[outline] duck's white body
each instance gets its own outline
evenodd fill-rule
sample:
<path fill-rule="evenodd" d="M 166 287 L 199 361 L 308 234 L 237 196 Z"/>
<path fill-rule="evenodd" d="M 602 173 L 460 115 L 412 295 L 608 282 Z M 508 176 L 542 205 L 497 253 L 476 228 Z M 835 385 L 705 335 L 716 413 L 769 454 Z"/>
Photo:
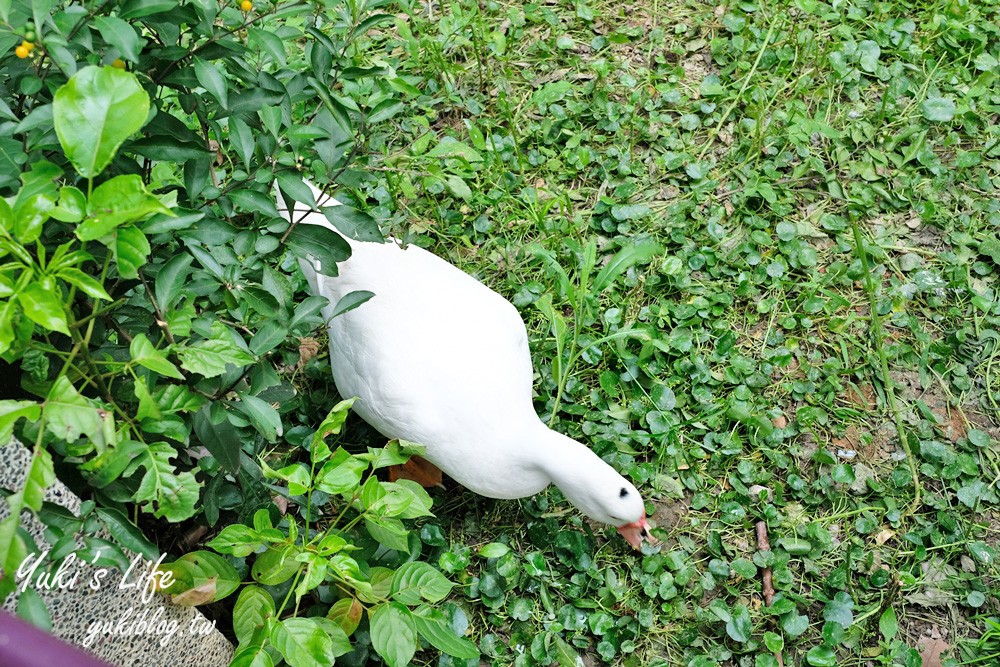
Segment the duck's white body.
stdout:
<path fill-rule="evenodd" d="M 518 498 L 533 495 L 554 481 L 569 499 L 592 518 L 617 525 L 636 522 L 643 513 L 641 498 L 632 485 L 586 447 L 542 424 L 532 404 L 532 368 L 526 330 L 518 311 L 507 300 L 451 264 L 414 245 L 403 247 L 391 240 L 381 244 L 349 240 L 353 255 L 338 265 L 338 277 L 322 276 L 312 261 L 299 261 L 313 292 L 329 298 L 330 304 L 324 312 L 328 321 L 333 374 L 339 392 L 345 397 L 357 396 L 354 411 L 385 436 L 422 444 L 426 449 L 425 458 L 468 489 L 492 498 Z M 355 309 L 336 317 L 330 317 L 339 299 L 356 290 L 369 290 L 376 295 Z M 308 213 L 301 222 L 334 228 L 321 213 Z M 302 217 L 302 210 L 296 210 L 293 219 Z"/>

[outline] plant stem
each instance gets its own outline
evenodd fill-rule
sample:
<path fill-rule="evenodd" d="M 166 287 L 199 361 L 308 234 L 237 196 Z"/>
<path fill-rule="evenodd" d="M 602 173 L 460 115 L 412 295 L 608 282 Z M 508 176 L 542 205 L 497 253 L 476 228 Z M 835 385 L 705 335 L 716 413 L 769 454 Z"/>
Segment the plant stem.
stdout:
<path fill-rule="evenodd" d="M 851 221 L 856 253 L 861 263 L 864 276 L 864 285 L 869 299 L 870 317 L 870 327 L 879 358 L 883 385 L 885 389 L 890 411 L 893 417 L 901 446 L 906 456 L 914 487 L 914 498 L 906 514 L 913 515 L 921 505 L 922 488 L 914 456 L 911 450 L 897 401 L 884 346 L 884 336 L 881 319 L 877 310 L 876 288 L 866 252 L 863 243 L 862 235 L 857 220 L 852 217 Z"/>

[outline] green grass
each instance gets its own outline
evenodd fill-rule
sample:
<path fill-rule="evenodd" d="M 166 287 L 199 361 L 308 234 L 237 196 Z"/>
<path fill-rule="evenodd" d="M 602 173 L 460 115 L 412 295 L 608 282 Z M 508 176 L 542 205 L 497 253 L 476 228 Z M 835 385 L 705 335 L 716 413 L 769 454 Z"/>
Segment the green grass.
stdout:
<path fill-rule="evenodd" d="M 429 11 L 420 5 L 382 37 L 400 72 L 423 92 L 382 134 L 371 138 L 380 180 L 361 194 L 394 233 L 426 245 L 514 301 L 530 326 L 540 414 L 614 463 L 642 488 L 665 543 L 659 553 L 635 555 L 614 534 L 583 522 L 554 491 L 515 505 L 449 494 L 421 533 L 426 554 L 463 586 L 457 627 L 467 626 L 491 664 L 591 664 L 769 665 L 779 635 L 785 665 L 919 665 L 920 637 L 941 636 L 946 665 L 994 665 L 1000 661 L 997 589 L 998 371 L 1000 179 L 1000 4 L 994 2 L 743 2 L 729 6 L 687 2 L 621 3 L 560 1 L 548 3 L 448 2 Z M 618 250 L 647 238 L 662 244 L 663 252 L 628 269 L 604 292 L 561 290 L 558 271 L 538 253 L 547 252 L 578 287 Z M 773 567 L 779 615 L 763 608 L 758 564 Z M 766 520 L 773 553 L 757 553 L 755 521 Z M 502 557 L 479 556 L 480 547 L 498 541 L 511 547 Z M 558 346 L 551 320 L 562 316 L 568 329 Z M 595 242 L 597 267 L 585 270 L 588 242 Z"/>

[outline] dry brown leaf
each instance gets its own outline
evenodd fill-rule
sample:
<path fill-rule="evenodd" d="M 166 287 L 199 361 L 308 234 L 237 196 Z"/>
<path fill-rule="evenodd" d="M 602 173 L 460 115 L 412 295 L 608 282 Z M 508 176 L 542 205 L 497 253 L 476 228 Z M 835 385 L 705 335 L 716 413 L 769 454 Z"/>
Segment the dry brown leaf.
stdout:
<path fill-rule="evenodd" d="M 920 651 L 922 663 L 922 667 L 942 667 L 942 654 L 950 649 L 950 645 L 942 639 L 934 639 L 930 637 L 921 637 L 918 641 L 918 647 Z"/>

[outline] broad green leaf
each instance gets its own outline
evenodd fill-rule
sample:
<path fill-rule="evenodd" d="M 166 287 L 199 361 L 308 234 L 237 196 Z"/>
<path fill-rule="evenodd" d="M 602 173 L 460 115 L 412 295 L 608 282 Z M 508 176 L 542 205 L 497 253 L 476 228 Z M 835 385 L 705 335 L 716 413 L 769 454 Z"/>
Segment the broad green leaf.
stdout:
<path fill-rule="evenodd" d="M 812 647 L 806 655 L 806 662 L 813 667 L 836 667 L 837 664 L 836 655 L 830 647 L 823 645 Z"/>
<path fill-rule="evenodd" d="M 195 74 L 198 81 L 211 95 L 217 99 L 223 108 L 228 107 L 228 88 L 225 76 L 219 66 L 212 62 L 204 60 L 200 58 L 195 58 L 194 63 Z"/>
<path fill-rule="evenodd" d="M 469 163 L 478 162 L 482 162 L 483 159 L 480 153 L 466 144 L 455 139 L 449 136 L 445 136 L 438 145 L 427 153 L 425 157 L 434 158 L 444 158 L 455 157 L 460 158 Z"/>
<path fill-rule="evenodd" d="M 22 192 L 13 206 L 13 232 L 16 239 L 22 244 L 34 243 L 40 236 L 45 222 L 50 216 L 56 205 L 54 201 L 48 195 L 40 193 L 28 196 Z"/>
<path fill-rule="evenodd" d="M 92 277 L 75 268 L 74 267 L 59 269 L 58 277 L 74 286 L 92 298 L 110 301 L 112 300 L 100 282 Z"/>
<path fill-rule="evenodd" d="M 892 640 L 898 632 L 899 627 L 897 617 L 893 607 L 889 606 L 885 610 L 881 615 L 879 621 L 879 629 L 883 637 L 887 642 Z"/>
<path fill-rule="evenodd" d="M 850 594 L 841 590 L 826 605 L 823 612 L 823 619 L 837 623 L 846 629 L 853 623 L 853 615 L 852 610 L 854 606 L 854 602 Z"/>
<path fill-rule="evenodd" d="M 132 19 L 139 18 L 169 11 L 178 5 L 177 0 L 126 0 L 120 7 L 118 11 L 119 16 L 123 19 Z"/>
<path fill-rule="evenodd" d="M 360 623 L 364 610 L 357 598 L 352 597 L 339 600 L 333 604 L 326 617 L 333 621 L 349 636 L 355 631 Z"/>
<path fill-rule="evenodd" d="M 504 555 L 510 551 L 510 547 L 504 544 L 494 542 L 485 545 L 480 549 L 479 553 L 482 557 L 489 558 L 496 558 Z"/>
<path fill-rule="evenodd" d="M 135 335 L 130 345 L 130 355 L 132 361 L 161 375 L 181 380 L 185 378 L 171 361 L 167 359 L 165 355 L 154 347 L 145 334 L 141 333 Z"/>
<path fill-rule="evenodd" d="M 381 517 L 365 516 L 365 526 L 371 536 L 384 546 L 403 552 L 407 552 L 409 531 L 399 519 L 392 517 Z"/>
<path fill-rule="evenodd" d="M 260 632 L 268 628 L 270 621 L 275 615 L 275 604 L 271 595 L 262 588 L 258 586 L 251 585 L 244 588 L 240 593 L 234 607 L 233 614 L 233 630 L 240 645 L 248 643 Z"/>
<path fill-rule="evenodd" d="M 156 562 L 160 555 L 159 549 L 149 541 L 138 527 L 119 509 L 107 507 L 97 507 L 95 511 L 115 541 L 130 550 L 140 554 L 149 561 Z"/>
<path fill-rule="evenodd" d="M 555 646 L 556 660 L 559 667 L 585 667 L 585 663 L 578 653 L 574 648 L 558 635 L 554 634 L 552 636 Z"/>
<path fill-rule="evenodd" d="M 232 660 L 229 664 L 229 667 L 273 667 L 274 663 L 268 650 L 270 647 L 265 648 L 263 644 L 255 644 L 237 650 Z"/>
<path fill-rule="evenodd" d="M 178 345 L 176 352 L 181 361 L 181 365 L 185 370 L 203 375 L 207 378 L 215 377 L 224 373 L 229 364 L 240 367 L 254 362 L 254 357 L 236 343 L 234 338 L 227 327 L 221 323 L 217 322 L 212 325 L 212 338 L 182 347 Z"/>
<path fill-rule="evenodd" d="M 651 209 L 646 204 L 622 204 L 612 206 L 610 213 L 615 220 L 624 221 L 641 218 L 647 216 L 651 213 Z"/>
<path fill-rule="evenodd" d="M 351 254 L 351 249 L 346 240 L 334 231 L 318 225 L 301 223 L 295 226 L 286 239 L 287 248 L 296 256 L 311 262 L 318 262 L 318 272 L 324 275 L 331 276 L 337 276 L 337 263 L 348 259 Z"/>
<path fill-rule="evenodd" d="M 282 171 L 277 174 L 276 178 L 281 191 L 298 203 L 305 204 L 309 209 L 314 210 L 318 208 L 315 189 L 308 184 L 304 182 L 302 177 L 298 174 L 287 171 Z"/>
<path fill-rule="evenodd" d="M 728 635 L 735 641 L 743 643 L 750 641 L 752 633 L 752 623 L 749 609 L 746 605 L 738 604 L 733 608 L 731 617 L 726 623 L 726 630 Z"/>
<path fill-rule="evenodd" d="M 109 16 L 99 16 L 94 19 L 94 24 L 100 33 L 105 42 L 117 48 L 124 58 L 132 62 L 138 62 L 141 43 L 138 35 L 132 25 L 120 18 Z"/>
<path fill-rule="evenodd" d="M 46 489 L 54 483 L 56 479 L 52 457 L 46 450 L 35 447 L 23 486 L 15 495 L 18 500 L 11 500 L 10 505 L 14 507 L 26 507 L 36 512 L 41 510 Z"/>
<path fill-rule="evenodd" d="M 27 317 L 47 330 L 60 332 L 66 335 L 70 335 L 63 304 L 56 292 L 47 289 L 37 282 L 32 282 L 17 294 L 17 299 L 24 313 Z"/>
<path fill-rule="evenodd" d="M 432 603 L 440 601 L 447 597 L 454 585 L 439 571 L 427 563 L 418 561 L 406 563 L 399 567 L 393 576 L 390 590 L 394 599 L 408 605 L 415 605 L 420 603 L 422 598 Z"/>
<path fill-rule="evenodd" d="M 284 434 L 280 416 L 277 410 L 263 399 L 241 392 L 239 401 L 233 403 L 234 407 L 245 415 L 257 431 L 264 437 L 267 442 L 273 443 L 277 441 L 278 436 Z"/>
<path fill-rule="evenodd" d="M 138 277 L 138 269 L 145 264 L 150 251 L 150 246 L 143 232 L 134 226 L 120 227 L 116 233 L 114 251 L 119 273 L 123 278 L 133 279 Z"/>
<path fill-rule="evenodd" d="M 243 524 L 232 524 L 227 526 L 215 537 L 205 545 L 221 553 L 232 555 L 238 558 L 243 558 L 254 552 L 263 542 L 261 536 L 254 530 Z"/>
<path fill-rule="evenodd" d="M 251 574 L 253 578 L 266 586 L 275 586 L 291 579 L 299 570 L 303 568 L 303 564 L 297 561 L 298 549 L 293 547 L 284 547 L 271 547 L 257 556 L 251 569 Z"/>
<path fill-rule="evenodd" d="M 76 228 L 76 236 L 83 241 L 98 239 L 110 233 L 116 228 L 124 224 L 141 220 L 155 213 L 171 215 L 170 209 L 163 205 L 157 197 L 147 191 L 140 176 L 130 174 L 113 177 L 93 190 L 88 205 L 88 217 Z"/>
<path fill-rule="evenodd" d="M 334 664 L 335 656 L 332 640 L 323 630 L 315 618 L 289 618 L 275 624 L 271 632 L 271 643 L 281 654 L 290 667 L 315 667 Z"/>
<path fill-rule="evenodd" d="M 6 400 L 0 400 L 0 447 L 4 446 L 11 441 L 14 426 L 18 419 L 24 418 L 30 421 L 37 421 L 40 415 L 41 408 L 40 404 L 34 401 Z"/>
<path fill-rule="evenodd" d="M 457 636 L 446 618 L 440 611 L 429 607 L 422 607 L 410 616 L 417 632 L 433 646 L 447 654 L 463 660 L 478 658 L 481 654 L 475 644 L 463 637 Z"/>
<path fill-rule="evenodd" d="M 376 221 L 366 213 L 345 205 L 323 206 L 322 211 L 327 220 L 332 224 L 342 233 L 348 237 L 356 240 L 383 243 L 384 239 Z"/>
<path fill-rule="evenodd" d="M 389 667 L 407 667 L 416 650 L 416 632 L 411 612 L 399 602 L 392 602 L 378 606 L 371 615 L 370 628 L 372 645 Z"/>
<path fill-rule="evenodd" d="M 948 122 L 952 120 L 956 112 L 956 107 L 954 102 L 951 98 L 935 97 L 931 97 L 923 101 L 920 106 L 923 116 L 928 120 L 935 122 Z"/>
<path fill-rule="evenodd" d="M 325 462 L 316 477 L 316 488 L 327 493 L 335 494 L 352 492 L 359 484 L 364 471 L 368 469 L 368 463 L 356 457 L 352 456 L 343 449 L 338 449 L 331 459 Z"/>
<path fill-rule="evenodd" d="M 42 416 L 46 428 L 52 435 L 68 442 L 74 442 L 82 435 L 86 435 L 100 452 L 115 441 L 115 432 L 114 421 L 111 413 L 97 406 L 89 399 L 79 394 L 66 376 L 60 375 L 53 384 L 43 405 Z"/>
<path fill-rule="evenodd" d="M 96 178 L 110 162 L 125 139 L 141 128 L 145 122 L 150 108 L 149 97 L 133 74 L 111 67 L 88 66 L 81 69 L 56 91 L 53 102 L 53 117 L 56 133 L 66 155 L 83 178 Z"/>
<path fill-rule="evenodd" d="M 859 56 L 859 64 L 862 70 L 871 73 L 875 72 L 877 68 L 881 50 L 878 44 L 871 40 L 864 40 L 858 45 L 857 52 Z"/>

